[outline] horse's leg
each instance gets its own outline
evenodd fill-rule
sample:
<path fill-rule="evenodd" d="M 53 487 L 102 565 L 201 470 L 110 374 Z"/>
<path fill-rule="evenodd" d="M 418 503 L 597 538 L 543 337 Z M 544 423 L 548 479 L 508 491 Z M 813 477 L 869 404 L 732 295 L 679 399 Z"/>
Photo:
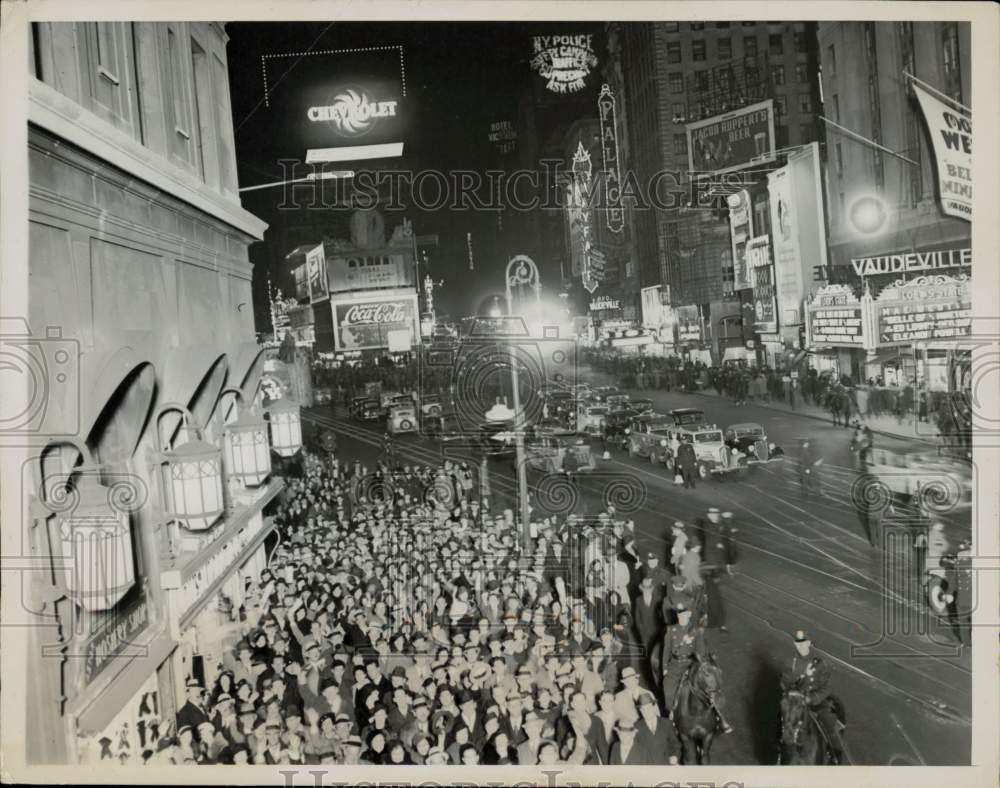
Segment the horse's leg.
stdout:
<path fill-rule="evenodd" d="M 709 729 L 702 740 L 701 745 L 701 749 L 699 763 L 702 765 L 710 765 L 710 753 L 715 734 L 713 729 Z"/>
<path fill-rule="evenodd" d="M 693 765 L 697 764 L 697 748 L 693 737 L 689 735 L 680 735 L 682 747 L 683 761 L 681 762 L 685 765 Z"/>

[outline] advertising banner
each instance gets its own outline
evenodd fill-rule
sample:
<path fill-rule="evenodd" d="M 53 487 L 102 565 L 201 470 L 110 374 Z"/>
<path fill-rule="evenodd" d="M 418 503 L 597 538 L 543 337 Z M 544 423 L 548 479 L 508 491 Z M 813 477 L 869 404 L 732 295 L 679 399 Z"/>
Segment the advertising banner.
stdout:
<path fill-rule="evenodd" d="M 746 244 L 749 238 L 753 236 L 753 223 L 750 197 L 746 190 L 742 190 L 728 197 L 729 216 L 730 220 L 733 273 L 733 290 L 738 291 L 750 288 L 751 284 L 746 259 Z"/>
<path fill-rule="evenodd" d="M 417 296 L 414 292 L 389 294 L 377 292 L 369 292 L 331 298 L 335 344 L 337 352 L 357 350 L 389 348 L 390 331 L 409 330 L 411 338 L 418 336 L 418 313 Z"/>
<path fill-rule="evenodd" d="M 944 214 L 971 222 L 972 206 L 971 116 L 959 112 L 929 93 L 917 83 L 911 84 L 923 112 L 931 138 L 936 160 L 941 208 Z"/>
<path fill-rule="evenodd" d="M 711 172 L 716 174 L 738 170 L 748 166 L 752 163 L 765 163 L 775 160 L 775 131 L 773 101 L 769 99 L 737 110 L 686 125 L 688 139 L 689 165 L 690 172 Z"/>
<path fill-rule="evenodd" d="M 661 302 L 661 287 L 658 285 L 640 289 L 641 291 L 642 325 L 648 328 L 657 329 L 661 326 L 663 311 L 663 305 Z"/>
<path fill-rule="evenodd" d="M 411 287 L 415 285 L 414 274 L 413 253 L 411 248 L 386 248 L 388 249 L 359 251 L 355 253 L 341 253 L 327 260 L 329 292 L 333 293 L 384 288 Z"/>
<path fill-rule="evenodd" d="M 306 254 L 306 267 L 309 296 L 310 303 L 315 303 L 328 297 L 325 253 L 323 244 L 319 244 Z"/>
<path fill-rule="evenodd" d="M 777 331 L 777 320 L 776 316 L 777 304 L 773 265 L 771 259 L 769 235 L 755 236 L 748 240 L 746 257 L 753 293 L 754 331 L 760 333 L 773 333 Z"/>
<path fill-rule="evenodd" d="M 807 309 L 807 343 L 822 347 L 867 347 L 864 327 L 864 313 L 863 306 L 850 287 L 845 285 L 830 285 L 819 290 Z"/>
<path fill-rule="evenodd" d="M 919 278 L 884 289 L 874 303 L 874 320 L 878 347 L 908 345 L 919 341 L 948 340 L 971 335 L 971 309 L 970 278 L 964 275 L 953 277 L 937 275 Z"/>
<path fill-rule="evenodd" d="M 609 86 L 605 83 L 602 87 L 598 102 L 598 106 L 604 168 L 604 187 L 606 200 L 607 226 L 613 232 L 621 232 L 624 226 L 624 212 L 621 202 L 621 180 L 615 98 Z"/>
<path fill-rule="evenodd" d="M 261 110 L 268 123 L 269 133 L 260 137 L 267 153 L 282 158 L 303 159 L 309 149 L 386 145 L 404 142 L 406 134 L 406 92 L 402 46 L 388 45 L 368 48 L 349 47 L 326 49 L 314 52 L 268 52 L 262 58 L 263 93 L 265 105 Z"/>
<path fill-rule="evenodd" d="M 700 343 L 702 339 L 702 323 L 698 307 L 694 306 L 686 306 L 675 309 L 675 323 L 677 330 L 677 343 Z"/>
<path fill-rule="evenodd" d="M 488 137 L 500 156 L 505 156 L 514 153 L 516 149 L 518 136 L 517 132 L 511 120 L 498 120 L 490 123 Z"/>

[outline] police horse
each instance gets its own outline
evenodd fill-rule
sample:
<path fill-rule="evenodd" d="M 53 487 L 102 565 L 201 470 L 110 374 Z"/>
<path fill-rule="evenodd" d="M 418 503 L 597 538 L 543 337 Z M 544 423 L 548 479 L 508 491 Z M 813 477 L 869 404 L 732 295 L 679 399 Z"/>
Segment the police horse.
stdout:
<path fill-rule="evenodd" d="M 714 707 L 715 700 L 722 694 L 722 671 L 713 653 L 703 658 L 693 657 L 686 668 L 677 691 L 673 709 L 673 722 L 683 749 L 683 763 L 689 765 L 709 765 L 711 746 L 720 727 Z M 662 639 L 654 648 L 651 658 L 652 673 L 662 695 L 665 682 L 666 664 L 662 658 L 665 643 Z"/>
<path fill-rule="evenodd" d="M 806 696 L 798 690 L 788 690 L 783 694 L 780 705 L 781 717 L 781 728 L 779 758 L 779 765 L 829 765 L 837 763 L 825 734 L 819 721 L 809 706 Z M 835 700 L 834 711 L 843 726 L 843 710 Z"/>

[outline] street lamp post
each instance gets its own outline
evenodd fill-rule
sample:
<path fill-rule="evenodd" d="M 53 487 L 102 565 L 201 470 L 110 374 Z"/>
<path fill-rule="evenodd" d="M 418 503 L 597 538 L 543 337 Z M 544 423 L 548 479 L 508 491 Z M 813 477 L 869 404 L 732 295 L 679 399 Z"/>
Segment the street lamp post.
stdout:
<path fill-rule="evenodd" d="M 518 365 L 513 343 L 508 338 L 508 346 L 510 357 L 513 394 L 513 407 L 515 415 L 515 440 L 518 488 L 522 531 L 522 542 L 526 553 L 530 550 L 531 542 L 530 515 L 524 441 L 524 415 L 521 408 L 520 398 Z M 537 267 L 531 259 L 523 255 L 517 255 L 509 261 L 505 274 L 505 288 L 508 316 L 513 316 L 513 288 L 529 285 L 535 291 L 536 303 L 540 303 L 541 291 L 540 279 Z"/>

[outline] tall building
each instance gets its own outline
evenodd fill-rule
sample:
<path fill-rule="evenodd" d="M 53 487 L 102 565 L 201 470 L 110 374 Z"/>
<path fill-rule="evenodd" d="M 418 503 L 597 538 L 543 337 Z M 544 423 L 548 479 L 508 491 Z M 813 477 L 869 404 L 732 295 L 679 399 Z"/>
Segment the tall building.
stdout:
<path fill-rule="evenodd" d="M 829 225 L 829 279 L 848 288 L 856 297 L 877 299 L 900 279 L 912 279 L 931 273 L 948 277 L 971 276 L 971 222 L 943 214 L 931 134 L 908 73 L 922 82 L 930 93 L 971 107 L 971 28 L 968 22 L 820 22 L 817 35 L 822 69 L 823 113 L 834 125 L 825 126 L 827 158 L 826 182 Z M 934 353 L 935 342 L 927 342 L 927 364 L 922 364 L 912 341 L 900 340 L 879 329 L 867 351 L 835 340 L 826 343 L 825 355 L 838 361 L 841 371 L 903 383 L 926 375 L 928 384 L 944 386 L 944 373 L 932 371 L 944 365 L 944 352 Z M 968 316 L 967 293 L 955 302 L 956 314 Z M 911 336 L 940 333 L 925 321 Z M 903 261 L 914 254 L 904 271 L 893 260 Z M 937 315 L 952 314 L 943 305 L 938 305 Z M 954 110 L 956 117 L 964 113 L 959 105 Z"/>
<path fill-rule="evenodd" d="M 641 186 L 649 185 L 660 174 L 658 194 L 665 207 L 634 211 L 632 244 L 642 286 L 664 285 L 674 306 L 692 309 L 691 321 L 703 326 L 698 347 L 718 351 L 719 323 L 739 319 L 739 304 L 729 295 L 732 261 L 726 212 L 716 199 L 698 206 L 698 195 L 692 192 L 686 125 L 767 99 L 774 101 L 775 141 L 778 150 L 797 147 L 817 139 L 816 115 L 819 101 L 814 23 L 801 22 L 623 23 L 621 61 L 630 83 L 626 99 L 630 153 L 629 164 Z M 696 207 L 685 207 L 693 198 Z"/>
<path fill-rule="evenodd" d="M 23 424 L 6 426 L 30 445 L 24 481 L 23 553 L 45 571 L 24 572 L 22 621 L 4 621 L 24 633 L 25 761 L 38 764 L 117 763 L 140 765 L 170 731 L 191 679 L 210 686 L 219 668 L 227 623 L 265 564 L 264 543 L 274 528 L 262 509 L 282 489 L 281 479 L 271 479 L 266 426 L 261 421 L 236 435 L 234 402 L 255 403 L 267 360 L 255 341 L 248 246 L 262 237 L 266 225 L 241 207 L 238 194 L 224 27 L 218 23 L 32 23 L 30 30 L 28 145 L 30 278 L 28 328 L 51 373 L 40 405 Z M 240 475 L 229 451 L 245 438 L 256 441 L 251 464 Z M 60 488 L 74 506 L 60 508 Z"/>

